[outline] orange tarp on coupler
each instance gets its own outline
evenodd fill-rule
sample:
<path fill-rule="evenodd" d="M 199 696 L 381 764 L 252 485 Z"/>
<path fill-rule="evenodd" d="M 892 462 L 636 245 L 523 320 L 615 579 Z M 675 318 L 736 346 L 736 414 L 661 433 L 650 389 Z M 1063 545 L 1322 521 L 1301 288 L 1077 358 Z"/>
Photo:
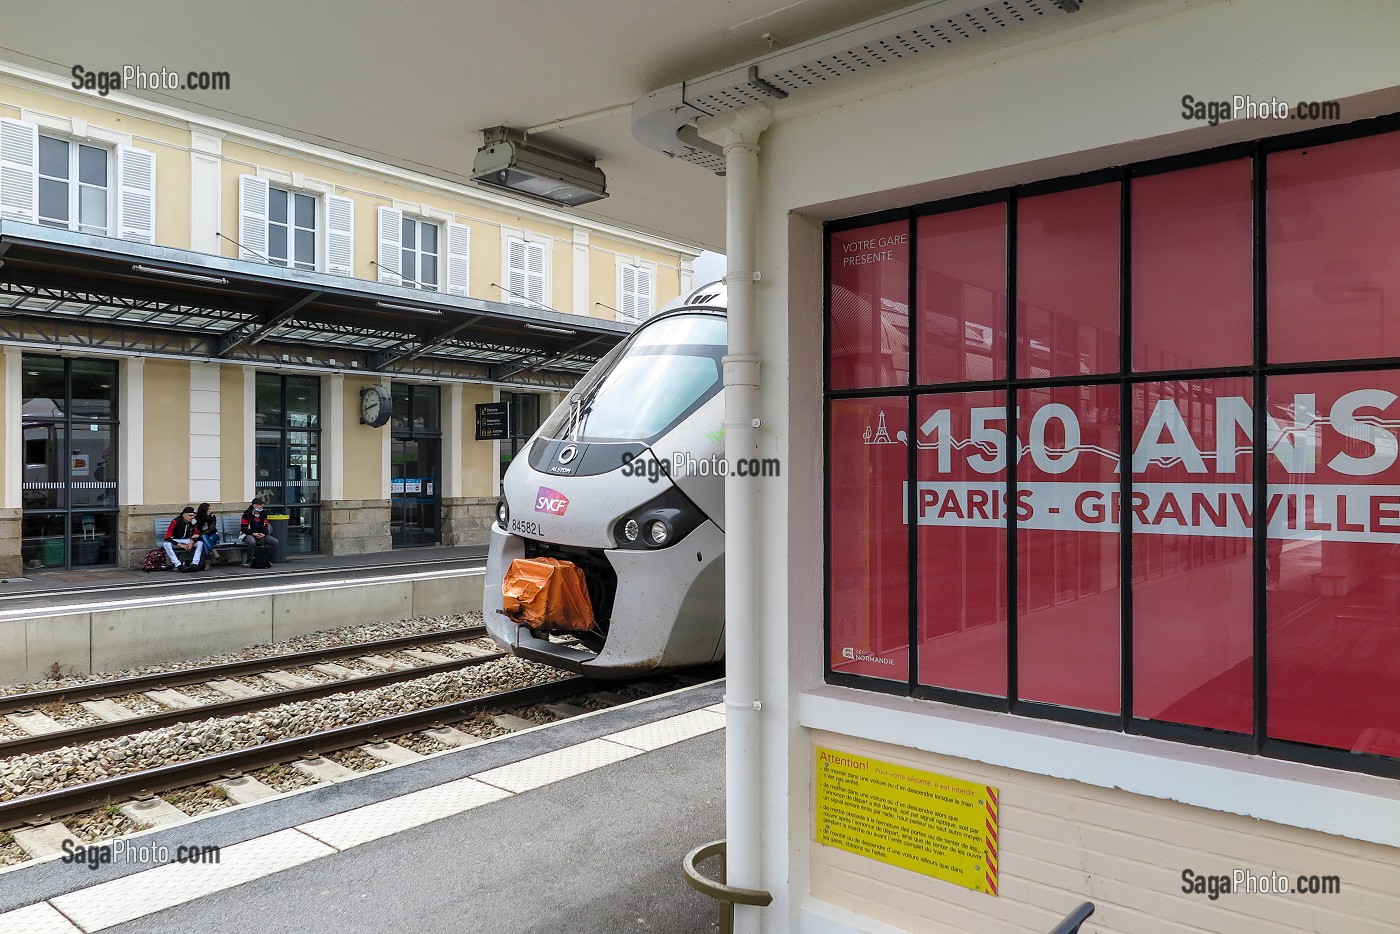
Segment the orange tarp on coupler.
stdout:
<path fill-rule="evenodd" d="M 518 623 L 537 631 L 554 632 L 581 632 L 594 628 L 594 617 L 583 572 L 578 566 L 569 561 L 551 558 L 520 559 L 512 561 L 504 577 L 502 588 L 505 614 Z"/>

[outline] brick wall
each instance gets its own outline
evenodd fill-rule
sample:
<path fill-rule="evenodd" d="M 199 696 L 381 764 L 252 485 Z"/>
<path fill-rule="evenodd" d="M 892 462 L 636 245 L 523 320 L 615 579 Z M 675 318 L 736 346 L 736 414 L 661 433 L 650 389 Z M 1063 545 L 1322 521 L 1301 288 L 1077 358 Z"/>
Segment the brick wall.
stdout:
<path fill-rule="evenodd" d="M 820 900 L 906 930 L 934 934 L 1043 934 L 1080 901 L 1094 901 L 1098 911 L 1084 927 L 1086 934 L 1166 934 L 1310 932 L 1317 934 L 1394 934 L 1400 930 L 1400 851 L 1389 847 L 1113 790 L 828 733 L 812 732 L 812 749 L 818 744 L 1000 788 L 1000 896 L 994 897 L 811 842 L 811 894 Z M 1335 875 L 1341 878 L 1340 894 L 1228 894 L 1216 899 L 1182 893 L 1182 870 L 1189 868 L 1198 873 L 1228 875 L 1236 868 L 1265 873 Z"/>

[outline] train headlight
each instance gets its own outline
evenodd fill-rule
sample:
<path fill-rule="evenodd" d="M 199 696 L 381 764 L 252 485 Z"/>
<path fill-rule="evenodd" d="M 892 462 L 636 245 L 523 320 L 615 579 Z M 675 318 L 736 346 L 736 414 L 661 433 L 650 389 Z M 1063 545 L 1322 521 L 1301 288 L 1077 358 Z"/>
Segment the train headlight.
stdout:
<path fill-rule="evenodd" d="M 503 496 L 498 501 L 496 508 L 496 521 L 503 531 L 508 530 L 510 514 L 508 503 Z"/>
<path fill-rule="evenodd" d="M 636 542 L 640 534 L 640 526 L 636 519 L 629 519 L 624 522 L 622 529 L 622 537 L 626 542 L 631 543 Z"/>
<path fill-rule="evenodd" d="M 647 543 L 656 547 L 663 547 L 670 541 L 671 531 L 666 521 L 658 518 L 650 520 L 647 524 L 646 531 Z"/>

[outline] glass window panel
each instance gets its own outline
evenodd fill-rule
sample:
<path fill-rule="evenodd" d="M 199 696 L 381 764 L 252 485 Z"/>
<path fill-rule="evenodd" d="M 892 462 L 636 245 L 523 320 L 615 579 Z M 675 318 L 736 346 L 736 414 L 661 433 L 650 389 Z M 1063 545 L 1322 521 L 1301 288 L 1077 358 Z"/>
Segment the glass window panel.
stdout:
<path fill-rule="evenodd" d="M 271 187 L 269 191 L 269 220 L 275 223 L 288 224 L 288 195 L 286 191 Z"/>
<path fill-rule="evenodd" d="M 900 442 L 906 433 L 908 401 L 902 398 L 888 397 L 856 400 L 834 400 L 829 403 L 828 497 L 830 512 L 827 547 L 829 559 L 830 655 L 828 663 L 832 672 L 905 682 L 909 676 L 908 547 L 904 492 L 907 476 L 906 445 Z"/>
<path fill-rule="evenodd" d="M 297 229 L 295 233 L 295 241 L 296 253 L 294 259 L 297 264 L 315 265 L 315 232 Z"/>
<path fill-rule="evenodd" d="M 830 234 L 830 385 L 833 389 L 893 386 L 909 383 L 909 329 L 908 296 L 909 223 L 900 221 Z"/>
<path fill-rule="evenodd" d="M 423 386 L 418 386 L 414 388 L 413 409 L 414 429 L 433 431 L 440 430 L 440 392 L 437 387 Z M 535 423 L 538 423 L 538 403 L 536 403 Z"/>
<path fill-rule="evenodd" d="M 113 426 L 75 421 L 70 425 L 66 462 L 70 486 L 70 502 L 73 507 L 98 507 L 113 508 L 117 505 L 115 441 Z"/>
<path fill-rule="evenodd" d="M 420 283 L 426 286 L 433 286 L 437 284 L 437 263 L 436 258 L 430 255 L 423 255 L 421 261 L 422 269 Z"/>
<path fill-rule="evenodd" d="M 69 219 L 69 187 L 67 183 L 43 179 L 39 180 L 39 213 L 42 218 L 54 220 L 66 223 Z"/>
<path fill-rule="evenodd" d="M 408 384 L 400 383 L 391 383 L 391 391 L 393 402 L 393 413 L 391 419 L 391 427 L 401 429 L 410 428 L 410 418 L 412 390 Z"/>
<path fill-rule="evenodd" d="M 416 274 L 415 253 L 409 250 L 401 250 L 400 270 L 405 284 L 412 284 L 417 278 Z"/>
<path fill-rule="evenodd" d="M 917 298 L 919 311 L 919 383 L 928 384 L 1005 378 L 1006 363 L 1006 206 L 999 204 L 918 218 Z"/>
<path fill-rule="evenodd" d="M 1253 356 L 1252 293 L 1252 167 L 1249 159 L 1238 160 L 1141 178 L 1131 181 L 1133 364 L 1134 370 L 1181 369 L 1250 364 Z"/>
<path fill-rule="evenodd" d="M 1134 716 L 1243 733 L 1253 732 L 1253 516 L 1252 395 L 1248 378 L 1144 383 L 1133 385 L 1133 488 L 1131 509 Z"/>
<path fill-rule="evenodd" d="M 416 224 L 411 218 L 403 218 L 401 227 L 402 247 L 408 250 L 413 250 L 416 245 L 416 235 L 415 237 Z"/>
<path fill-rule="evenodd" d="M 1271 362 L 1296 362 L 1400 355 L 1400 328 L 1388 322 L 1400 305 L 1400 230 L 1394 220 L 1400 216 L 1400 132 L 1396 132 L 1270 155 L 1267 161 L 1267 223 L 1268 353 Z"/>
<path fill-rule="evenodd" d="M 24 418 L 62 418 L 67 394 L 65 386 L 65 362 L 63 358 L 23 354 L 22 359 L 22 380 L 23 414 Z"/>
<path fill-rule="evenodd" d="M 270 224 L 269 229 L 269 259 L 280 260 L 284 263 L 288 257 L 288 232 L 286 227 L 278 224 Z"/>
<path fill-rule="evenodd" d="M 316 202 L 313 197 L 297 193 L 294 197 L 295 203 L 295 223 L 298 227 L 314 229 L 316 225 Z"/>
<path fill-rule="evenodd" d="M 106 187 L 108 183 L 107 166 L 108 153 L 104 150 L 87 146 L 79 146 L 79 181 L 85 184 Z"/>
<path fill-rule="evenodd" d="M 257 373 L 255 381 L 256 424 L 261 425 L 279 425 L 283 424 L 282 399 L 282 378 L 275 374 Z"/>
<path fill-rule="evenodd" d="M 66 563 L 66 513 L 51 514 L 25 514 L 22 518 L 22 557 L 26 567 L 31 569 L 64 567 Z"/>
<path fill-rule="evenodd" d="M 255 485 L 256 493 L 270 505 L 284 503 L 282 487 L 284 475 L 284 466 L 282 432 L 273 430 L 257 430 L 256 434 L 255 465 L 256 481 Z"/>
<path fill-rule="evenodd" d="M 918 444 L 915 513 L 918 522 L 919 684 L 1005 697 L 1007 686 L 1007 638 L 1006 395 L 1004 391 L 929 395 L 919 397 L 917 410 Z"/>
<path fill-rule="evenodd" d="M 304 503 L 314 503 L 319 501 L 319 432 L 288 431 L 287 439 L 286 505 L 291 506 Z"/>
<path fill-rule="evenodd" d="M 1359 372 L 1272 377 L 1268 380 L 1267 505 L 1268 732 L 1274 738 L 1365 753 L 1400 756 L 1400 577 L 1400 462 L 1396 427 L 1400 422 L 1400 371 Z"/>
<path fill-rule="evenodd" d="M 107 215 L 107 190 L 98 188 L 81 187 L 79 194 L 80 199 L 79 212 L 79 223 L 86 227 L 97 227 L 105 230 L 108 226 Z"/>
<path fill-rule="evenodd" d="M 68 142 L 44 136 L 39 136 L 39 174 L 64 179 L 69 178 L 70 166 L 70 146 Z"/>
<path fill-rule="evenodd" d="M 1116 384 L 1019 391 L 1018 437 L 1025 450 L 1017 465 L 1018 693 L 1021 699 L 1114 714 L 1120 710 L 1119 596 L 1120 552 L 1114 504 L 1118 494 L 1119 390 Z"/>
<path fill-rule="evenodd" d="M 116 516 L 113 512 L 87 511 L 71 513 L 69 530 L 70 538 L 71 562 L 74 567 L 116 564 Z"/>
<path fill-rule="evenodd" d="M 22 427 L 24 459 L 24 469 L 22 483 L 22 500 L 24 509 L 60 509 L 66 506 L 66 481 L 68 467 L 65 454 L 68 448 L 64 423 L 25 421 Z"/>
<path fill-rule="evenodd" d="M 117 365 L 115 361 L 86 360 L 72 360 L 71 369 L 72 389 L 71 387 L 73 419 L 113 419 L 117 417 L 116 399 L 117 375 Z"/>
<path fill-rule="evenodd" d="M 318 377 L 286 377 L 286 395 L 288 411 L 287 424 L 291 427 L 316 427 L 319 422 L 319 398 L 320 382 Z"/>
<path fill-rule="evenodd" d="M 421 223 L 421 248 L 424 252 L 433 253 L 437 253 L 437 226 L 427 223 Z"/>
<path fill-rule="evenodd" d="M 1120 185 L 1114 183 L 1020 199 L 1017 206 L 1018 332 L 1017 377 L 1072 376 L 1119 371 Z"/>

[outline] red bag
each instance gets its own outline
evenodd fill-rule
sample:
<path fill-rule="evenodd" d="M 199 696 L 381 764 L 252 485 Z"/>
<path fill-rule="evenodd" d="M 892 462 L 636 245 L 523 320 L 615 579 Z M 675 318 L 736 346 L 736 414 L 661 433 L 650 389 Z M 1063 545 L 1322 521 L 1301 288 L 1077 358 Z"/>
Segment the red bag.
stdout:
<path fill-rule="evenodd" d="M 147 572 L 169 569 L 168 558 L 165 552 L 162 548 L 157 548 L 149 551 L 143 562 L 142 569 Z"/>

